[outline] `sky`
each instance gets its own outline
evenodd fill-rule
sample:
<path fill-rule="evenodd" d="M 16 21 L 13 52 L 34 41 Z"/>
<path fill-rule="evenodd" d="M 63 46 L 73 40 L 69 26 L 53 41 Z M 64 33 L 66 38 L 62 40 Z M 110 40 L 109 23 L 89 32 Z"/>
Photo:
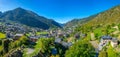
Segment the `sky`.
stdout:
<path fill-rule="evenodd" d="M 4 12 L 10 10 L 20 7 L 34 12 L 41 16 L 43 16 L 47 18 L 52 19 L 60 23 L 65 23 L 73 19 L 78 18 L 83 18 L 87 17 L 91 15 L 97 14 L 98 13 L 109 9 L 112 8 L 112 7 L 120 4 L 120 0 L 0 0 L 0 11 Z"/>

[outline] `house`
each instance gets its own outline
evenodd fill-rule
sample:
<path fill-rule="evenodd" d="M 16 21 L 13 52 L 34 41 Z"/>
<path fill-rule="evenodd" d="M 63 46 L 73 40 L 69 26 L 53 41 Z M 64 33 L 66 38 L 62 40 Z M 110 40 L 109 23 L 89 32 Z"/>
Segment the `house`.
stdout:
<path fill-rule="evenodd" d="M 64 47 L 68 48 L 73 45 L 72 44 L 71 42 L 66 42 L 62 41 L 61 43 Z"/>
<path fill-rule="evenodd" d="M 61 43 L 62 39 L 60 38 L 55 38 L 55 43 Z"/>
<path fill-rule="evenodd" d="M 117 38 L 112 38 L 111 42 L 111 46 L 114 47 L 116 47 L 118 45 L 118 41 Z"/>
<path fill-rule="evenodd" d="M 35 42 L 39 39 L 38 38 L 37 36 L 30 36 L 29 39 L 30 37 L 30 41 Z"/>
<path fill-rule="evenodd" d="M 110 36 L 106 35 L 101 37 L 101 42 L 99 44 L 99 50 L 103 50 L 101 49 L 108 44 L 110 41 L 110 43 L 112 47 L 116 47 L 118 45 L 118 41 L 117 38 L 113 38 Z"/>
<path fill-rule="evenodd" d="M 78 33 L 77 33 L 73 36 L 77 39 L 81 38 L 80 37 L 80 34 Z"/>
<path fill-rule="evenodd" d="M 105 45 L 112 40 L 112 37 L 107 35 L 101 37 L 101 43 L 103 47 Z"/>
<path fill-rule="evenodd" d="M 58 32 L 57 35 L 57 37 L 63 37 L 64 35 L 64 33 L 62 32 Z"/>
<path fill-rule="evenodd" d="M 68 47 L 72 46 L 72 42 L 68 42 L 68 46 L 67 44 Z"/>
<path fill-rule="evenodd" d="M 63 41 L 60 43 L 65 47 L 67 48 L 68 47 L 68 43 Z"/>
<path fill-rule="evenodd" d="M 64 38 L 65 37 L 67 38 L 71 36 L 68 34 L 64 34 Z"/>
<path fill-rule="evenodd" d="M 84 38 L 88 35 L 86 34 L 80 33 L 82 34 L 79 35 L 83 38 Z"/>
<path fill-rule="evenodd" d="M 112 40 L 112 37 L 110 36 L 106 35 L 101 37 L 101 41 L 108 41 Z"/>
<path fill-rule="evenodd" d="M 6 38 L 13 38 L 14 37 L 13 33 L 9 32 L 6 32 Z"/>
<path fill-rule="evenodd" d="M 13 39 L 16 40 L 17 40 L 25 34 L 15 34 Z"/>

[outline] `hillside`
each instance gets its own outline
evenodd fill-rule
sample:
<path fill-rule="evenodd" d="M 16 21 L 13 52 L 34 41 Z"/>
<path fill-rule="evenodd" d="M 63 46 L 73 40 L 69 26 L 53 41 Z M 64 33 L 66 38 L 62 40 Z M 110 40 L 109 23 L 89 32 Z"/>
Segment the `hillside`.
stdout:
<path fill-rule="evenodd" d="M 36 27 L 44 29 L 47 29 L 55 27 L 62 27 L 58 24 L 60 23 L 55 22 L 54 20 L 48 19 L 42 16 L 40 16 L 35 13 L 31 11 L 20 8 L 17 8 L 13 10 L 7 11 L 3 13 L 2 14 L 0 18 L 6 22 L 10 21 L 11 22 L 17 22 L 17 23 L 26 25 L 32 27 Z"/>
<path fill-rule="evenodd" d="M 66 26 L 72 26 L 78 24 L 83 24 L 85 27 L 85 25 L 90 26 L 102 25 L 115 24 L 119 24 L 120 22 L 120 5 L 118 6 L 116 6 L 110 9 L 103 12 L 101 12 L 92 16 L 86 18 L 80 19 L 75 20 L 77 19 L 75 19 L 67 23 L 66 22 Z"/>
<path fill-rule="evenodd" d="M 81 25 L 89 21 L 95 17 L 98 16 L 96 15 L 98 14 L 94 15 L 84 18 L 78 19 L 74 19 L 70 21 L 65 24 L 65 27 L 70 27 L 76 25 Z"/>
<path fill-rule="evenodd" d="M 2 14 L 2 12 L 0 12 L 0 17 Z"/>
<path fill-rule="evenodd" d="M 86 25 L 96 26 L 97 25 L 104 25 L 115 24 L 119 24 L 120 22 L 120 6 L 115 6 L 117 7 L 114 7 L 110 9 L 98 14 L 96 17 L 89 21 Z"/>

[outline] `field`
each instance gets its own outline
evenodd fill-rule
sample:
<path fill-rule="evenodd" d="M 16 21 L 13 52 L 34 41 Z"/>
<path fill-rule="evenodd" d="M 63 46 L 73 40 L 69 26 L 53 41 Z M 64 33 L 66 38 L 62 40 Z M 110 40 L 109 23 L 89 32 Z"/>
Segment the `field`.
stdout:
<path fill-rule="evenodd" d="M 7 36 L 5 34 L 1 33 L 0 34 L 0 38 L 5 38 Z"/>

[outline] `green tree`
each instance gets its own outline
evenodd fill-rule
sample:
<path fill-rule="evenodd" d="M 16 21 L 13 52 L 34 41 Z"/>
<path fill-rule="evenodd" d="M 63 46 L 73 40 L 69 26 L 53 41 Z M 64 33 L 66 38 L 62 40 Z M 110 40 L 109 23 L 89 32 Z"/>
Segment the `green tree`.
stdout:
<path fill-rule="evenodd" d="M 65 57 L 94 57 L 95 53 L 95 51 L 93 47 L 88 41 L 89 40 L 79 40 L 79 41 L 74 44 L 74 45 L 69 48 L 70 49 L 66 51 Z"/>
<path fill-rule="evenodd" d="M 9 45 L 10 41 L 7 39 L 6 39 L 2 41 L 2 45 L 4 49 L 3 50 L 4 53 L 7 53 L 9 50 Z"/>
<path fill-rule="evenodd" d="M 118 57 L 116 52 L 115 52 L 114 48 L 111 47 L 113 46 L 109 46 L 109 48 L 107 50 L 108 57 Z"/>
<path fill-rule="evenodd" d="M 40 38 L 39 40 L 38 38 L 37 44 L 35 46 L 35 51 L 30 55 L 31 57 L 36 55 L 40 53 L 43 54 L 44 54 L 49 57 L 51 51 L 50 47 L 53 43 L 54 39 L 52 38 Z M 29 55 L 28 54 L 28 56 L 29 56 Z"/>
<path fill-rule="evenodd" d="M 106 51 L 102 51 L 100 52 L 98 57 L 107 57 L 107 52 Z"/>
<path fill-rule="evenodd" d="M 120 24 L 118 24 L 118 27 L 120 31 Z"/>

